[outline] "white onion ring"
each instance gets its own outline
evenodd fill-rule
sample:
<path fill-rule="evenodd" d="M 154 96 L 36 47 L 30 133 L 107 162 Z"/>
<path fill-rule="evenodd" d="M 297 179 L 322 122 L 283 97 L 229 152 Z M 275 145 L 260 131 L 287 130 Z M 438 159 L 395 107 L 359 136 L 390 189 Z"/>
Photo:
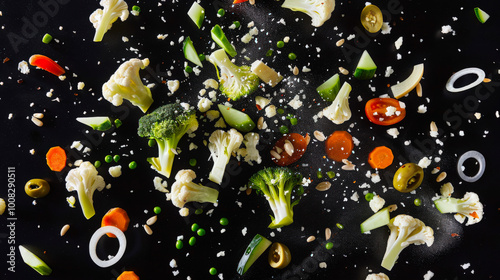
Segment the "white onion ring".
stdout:
<path fill-rule="evenodd" d="M 453 74 L 449 79 L 446 84 L 446 89 L 451 92 L 459 92 L 467 90 L 476 86 L 482 82 L 486 76 L 484 71 L 481 69 L 473 67 L 469 68 L 466 68 L 459 71 Z M 454 83 L 461 77 L 466 75 L 469 74 L 475 74 L 478 76 L 477 80 L 467 85 L 460 88 L 456 88 L 454 87 Z"/>
<path fill-rule="evenodd" d="M 486 162 L 484 156 L 480 153 L 476 151 L 468 151 L 461 156 L 457 164 L 457 170 L 460 177 L 463 180 L 470 183 L 475 182 L 480 179 L 480 177 L 484 174 Z M 474 158 L 479 164 L 479 170 L 476 175 L 472 176 L 472 177 L 465 175 L 462 169 L 464 162 L 470 158 Z"/>
<path fill-rule="evenodd" d="M 99 266 L 105 268 L 113 265 L 121 259 L 124 254 L 126 247 L 126 238 L 123 232 L 119 228 L 112 226 L 105 226 L 98 229 L 92 236 L 89 243 L 89 251 L 91 259 Z M 119 249 L 116 255 L 112 259 L 108 260 L 100 260 L 96 253 L 97 244 L 101 237 L 107 233 L 111 233 L 115 235 L 119 242 Z"/>

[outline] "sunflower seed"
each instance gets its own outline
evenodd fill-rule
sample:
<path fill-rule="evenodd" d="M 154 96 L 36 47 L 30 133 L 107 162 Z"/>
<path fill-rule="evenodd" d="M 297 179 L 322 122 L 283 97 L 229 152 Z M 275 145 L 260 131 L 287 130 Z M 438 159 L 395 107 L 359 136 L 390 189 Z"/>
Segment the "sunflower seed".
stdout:
<path fill-rule="evenodd" d="M 288 140 L 285 140 L 284 147 L 284 148 L 286 152 L 289 156 L 292 156 L 294 152 L 294 148 L 292 143 Z"/>
<path fill-rule="evenodd" d="M 33 123 L 39 127 L 42 127 L 43 126 L 43 122 L 37 118 L 36 117 L 32 117 L 31 120 Z"/>
<path fill-rule="evenodd" d="M 491 79 L 487 78 L 484 78 L 483 81 L 484 83 L 488 83 L 491 82 Z"/>
<path fill-rule="evenodd" d="M 344 44 L 345 40 L 346 39 L 341 39 L 336 42 L 336 46 L 339 47 Z"/>
<path fill-rule="evenodd" d="M 436 132 L 438 131 L 438 129 L 436 124 L 433 120 L 430 124 L 430 130 Z"/>
<path fill-rule="evenodd" d="M 440 173 L 436 179 L 436 182 L 440 182 L 444 180 L 447 176 L 447 173 L 445 172 L 441 172 L 443 173 Z"/>
<path fill-rule="evenodd" d="M 264 122 L 264 118 L 262 116 L 258 119 L 257 123 L 257 127 L 260 131 L 261 130 L 265 127 L 263 127 Z"/>
<path fill-rule="evenodd" d="M 331 230 L 330 228 L 326 228 L 325 231 L 325 239 L 328 240 L 331 238 Z"/>
<path fill-rule="evenodd" d="M 156 215 L 151 217 L 146 221 L 146 223 L 149 227 L 150 226 L 154 224 L 157 220 L 157 216 Z"/>
<path fill-rule="evenodd" d="M 281 158 L 281 157 L 275 150 L 271 150 L 270 155 L 271 153 L 271 156 L 277 160 L 280 160 Z"/>
<path fill-rule="evenodd" d="M 292 73 L 295 75 L 298 75 L 299 74 L 299 70 L 297 66 L 296 65 L 293 69 Z"/>
<path fill-rule="evenodd" d="M 341 167 L 343 169 L 341 170 L 346 170 L 351 171 L 355 169 L 355 165 L 351 164 L 353 163 L 346 159 L 344 159 L 341 161 L 345 164 Z"/>
<path fill-rule="evenodd" d="M 42 113 L 34 113 L 33 116 L 34 117 L 38 119 L 40 119 L 44 118 L 44 114 Z"/>
<path fill-rule="evenodd" d="M 314 241 L 316 239 L 315 236 L 309 236 L 306 241 L 309 243 L 310 242 Z"/>
<path fill-rule="evenodd" d="M 307 133 L 305 137 L 306 143 L 307 146 L 310 142 L 310 137 L 308 133 Z"/>
<path fill-rule="evenodd" d="M 326 191 L 331 188 L 331 183 L 327 181 L 325 181 L 320 183 L 316 186 L 316 190 L 321 191 Z"/>
<path fill-rule="evenodd" d="M 320 131 L 316 130 L 313 134 L 318 141 L 324 141 L 326 138 L 324 134 Z"/>
<path fill-rule="evenodd" d="M 143 224 L 143 227 L 145 231 L 148 235 L 152 235 L 153 232 L 149 226 L 145 224 L 144 226 Z"/>
<path fill-rule="evenodd" d="M 339 67 L 339 72 L 344 75 L 348 75 L 349 73 L 350 72 L 346 69 L 342 67 Z"/>
<path fill-rule="evenodd" d="M 63 226 L 60 232 L 60 236 L 64 236 L 67 232 L 69 230 L 70 226 L 71 225 L 67 224 Z"/>
<path fill-rule="evenodd" d="M 417 96 L 420 97 L 422 97 L 423 96 L 422 91 L 422 87 L 420 83 L 416 86 L 416 88 Z"/>
<path fill-rule="evenodd" d="M 278 154 L 281 154 L 283 151 L 284 150 L 279 147 L 275 146 L 275 149 Z"/>

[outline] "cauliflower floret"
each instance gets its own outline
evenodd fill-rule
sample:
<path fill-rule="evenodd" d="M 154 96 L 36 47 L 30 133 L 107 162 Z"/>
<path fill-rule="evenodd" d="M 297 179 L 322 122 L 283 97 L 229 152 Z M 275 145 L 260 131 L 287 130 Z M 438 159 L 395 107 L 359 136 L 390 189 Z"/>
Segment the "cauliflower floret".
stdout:
<path fill-rule="evenodd" d="M 194 171 L 189 169 L 187 170 L 181 170 L 176 174 L 175 178 L 176 182 L 172 185 L 171 190 L 172 192 L 170 198 L 172 202 L 176 207 L 183 208 L 186 202 L 195 202 L 206 203 L 204 202 L 216 203 L 218 196 L 218 191 L 212 188 L 207 187 L 199 184 L 194 183 L 191 181 L 197 177 Z"/>
<path fill-rule="evenodd" d="M 293 11 L 297 11 L 305 13 L 312 18 L 312 26 L 319 27 L 323 25 L 323 23 L 329 19 L 335 7 L 335 0 L 286 0 L 282 5 L 283 8 L 287 8 Z"/>
<path fill-rule="evenodd" d="M 245 135 L 244 138 L 243 142 L 246 148 L 246 152 L 244 156 L 244 160 L 250 165 L 253 165 L 252 161 L 253 162 L 257 162 L 255 163 L 260 164 L 262 160 L 258 150 L 257 149 L 257 144 L 258 146 L 260 136 L 256 133 L 250 132 Z"/>
<path fill-rule="evenodd" d="M 220 112 L 217 110 L 210 110 L 206 112 L 206 114 L 207 118 L 211 121 L 213 121 L 218 118 L 220 117 Z"/>
<path fill-rule="evenodd" d="M 481 221 L 483 216 L 483 206 L 479 199 L 478 195 L 473 192 L 467 192 L 462 199 L 459 199 L 451 197 L 444 197 L 434 201 L 436 208 L 442 213 L 455 213 L 459 214 L 468 218 L 466 225 L 471 225 L 477 223 Z M 458 216 L 457 221 L 464 223 L 462 217 Z"/>
<path fill-rule="evenodd" d="M 111 176 L 115 178 L 120 177 L 122 174 L 122 170 L 121 172 L 122 167 L 119 165 L 115 166 L 109 167 L 108 171 Z"/>
<path fill-rule="evenodd" d="M 105 9 L 97 9 L 90 15 L 89 20 L 93 25 L 96 30 L 94 38 L 94 42 L 98 42 L 102 41 L 104 34 L 110 29 L 112 25 L 117 19 L 119 17 L 122 22 L 126 20 L 129 14 L 128 7 L 127 3 L 122 0 L 101 0 L 100 5 Z"/>
<path fill-rule="evenodd" d="M 450 183 L 446 183 L 440 187 L 440 192 L 443 197 L 451 197 L 451 195 L 454 191 L 454 188 L 452 184 Z"/>
<path fill-rule="evenodd" d="M 382 209 L 385 203 L 385 200 L 378 195 L 375 195 L 371 201 L 370 199 L 369 205 L 373 212 L 375 213 Z"/>
<path fill-rule="evenodd" d="M 222 130 L 217 130 L 213 132 L 209 138 L 209 142 L 208 146 L 214 163 L 213 167 L 209 175 L 209 180 L 219 184 L 221 183 L 223 178 L 226 166 L 228 163 L 232 154 L 236 152 L 239 148 L 243 140 L 243 135 L 235 129 L 233 128 L 226 132 Z"/>
<path fill-rule="evenodd" d="M 198 106 L 198 110 L 203 113 L 208 111 L 211 107 L 213 104 L 214 103 L 210 100 L 204 97 L 200 99 L 197 106 Z"/>
<path fill-rule="evenodd" d="M 390 280 L 388 276 L 386 274 L 382 273 L 378 273 L 378 274 L 373 273 L 368 275 L 367 276 L 365 280 Z"/>
<path fill-rule="evenodd" d="M 162 181 L 164 180 L 160 177 L 156 176 L 153 180 L 154 188 L 159 191 L 164 193 L 168 193 L 167 185 L 167 181 Z"/>
<path fill-rule="evenodd" d="M 348 100 L 351 89 L 350 84 L 345 81 L 332 104 L 323 110 L 323 115 L 336 124 L 341 124 L 347 121 L 351 118 L 351 111 L 349 107 L 349 103 Z"/>

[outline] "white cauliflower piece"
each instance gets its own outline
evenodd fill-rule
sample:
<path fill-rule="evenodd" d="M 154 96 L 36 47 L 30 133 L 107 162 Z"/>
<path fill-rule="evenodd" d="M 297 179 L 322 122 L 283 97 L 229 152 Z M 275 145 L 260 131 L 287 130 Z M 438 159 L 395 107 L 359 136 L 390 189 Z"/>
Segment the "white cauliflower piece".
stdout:
<path fill-rule="evenodd" d="M 97 9 L 90 15 L 89 20 L 93 25 L 96 30 L 94 38 L 94 42 L 98 42 L 102 41 L 104 34 L 111 28 L 113 23 L 119 18 L 122 22 L 126 20 L 129 14 L 128 7 L 127 3 L 122 0 L 100 0 L 100 5 L 105 9 Z"/>

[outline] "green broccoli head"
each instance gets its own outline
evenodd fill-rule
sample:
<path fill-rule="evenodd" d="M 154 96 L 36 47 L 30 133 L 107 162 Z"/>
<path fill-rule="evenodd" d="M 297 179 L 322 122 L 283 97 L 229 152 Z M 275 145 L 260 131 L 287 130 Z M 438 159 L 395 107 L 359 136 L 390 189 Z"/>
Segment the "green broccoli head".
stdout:
<path fill-rule="evenodd" d="M 231 62 L 231 59 L 229 58 L 224 50 L 221 49 L 214 52 L 210 55 L 210 60 L 216 67 L 220 68 L 220 72 L 218 69 L 217 71 L 220 84 L 219 88 L 222 93 L 233 100 L 237 100 L 242 97 L 249 95 L 256 91 L 259 85 L 259 77 L 251 71 L 250 66 L 242 65 L 244 66 L 237 66 Z"/>
<path fill-rule="evenodd" d="M 300 199 L 304 192 L 302 185 L 303 176 L 299 173 L 292 170 L 286 167 L 272 167 L 268 168 L 264 168 L 253 175 L 249 180 L 249 186 L 254 189 L 259 193 L 265 196 L 274 215 L 275 216 L 271 216 L 272 221 L 268 228 L 278 228 L 293 223 L 293 207 L 299 203 Z"/>
<path fill-rule="evenodd" d="M 160 107 L 151 113 L 139 118 L 138 135 L 142 137 L 146 137 L 156 140 L 158 146 L 159 156 L 154 158 L 148 158 L 148 162 L 161 174 L 170 177 L 170 175 L 178 143 L 184 134 L 195 131 L 198 127 L 198 122 L 196 118 L 195 111 L 186 109 L 181 105 L 177 103 L 171 103 Z"/>

